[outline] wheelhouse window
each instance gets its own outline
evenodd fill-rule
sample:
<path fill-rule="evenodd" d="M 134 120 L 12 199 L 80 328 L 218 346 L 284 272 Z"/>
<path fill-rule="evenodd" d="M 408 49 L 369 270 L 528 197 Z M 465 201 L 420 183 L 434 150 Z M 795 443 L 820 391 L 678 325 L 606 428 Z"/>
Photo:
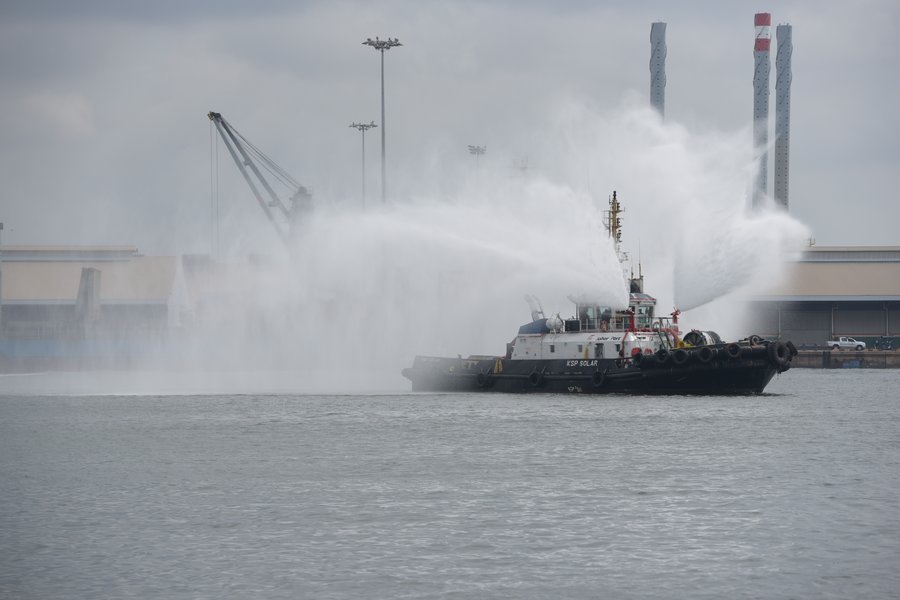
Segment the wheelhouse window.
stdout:
<path fill-rule="evenodd" d="M 635 315 L 637 323 L 636 324 L 637 328 L 650 328 L 652 322 L 653 314 L 652 306 L 637 306 Z"/>
<path fill-rule="evenodd" d="M 607 329 L 612 313 L 610 308 L 592 304 L 576 304 L 577 316 L 583 331 L 595 331 L 603 329 L 603 321 L 606 321 Z"/>

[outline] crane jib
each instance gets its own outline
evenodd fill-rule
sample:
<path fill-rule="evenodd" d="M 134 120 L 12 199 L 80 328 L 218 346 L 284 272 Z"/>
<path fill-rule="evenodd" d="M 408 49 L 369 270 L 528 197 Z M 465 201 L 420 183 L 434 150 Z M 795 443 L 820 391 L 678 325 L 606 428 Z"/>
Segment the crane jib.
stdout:
<path fill-rule="evenodd" d="M 228 123 L 220 113 L 210 111 L 208 115 L 209 119 L 213 123 L 228 151 L 261 208 L 283 242 L 288 243 L 299 212 L 309 208 L 311 197 L 307 189 L 301 185 L 283 169 L 262 152 Z M 289 190 L 290 207 L 283 202 L 268 179 L 263 173 L 262 169 L 268 172 L 269 176 Z M 261 190 L 269 197 L 267 201 Z"/>

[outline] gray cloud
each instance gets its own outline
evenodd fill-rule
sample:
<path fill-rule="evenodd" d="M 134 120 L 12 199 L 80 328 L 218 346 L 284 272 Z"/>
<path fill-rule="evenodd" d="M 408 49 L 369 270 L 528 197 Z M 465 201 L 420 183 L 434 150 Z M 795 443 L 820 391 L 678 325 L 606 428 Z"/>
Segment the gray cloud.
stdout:
<path fill-rule="evenodd" d="M 688 7 L 653 1 L 626 8 L 619 3 L 545 2 L 424 3 L 401 0 L 381 3 L 270 2 L 260 5 L 244 3 L 11 2 L 0 6 L 0 127 L 0 220 L 5 220 L 4 243 L 136 243 L 144 252 L 205 251 L 211 246 L 210 132 L 205 112 L 216 109 L 327 204 L 359 202 L 359 134 L 346 126 L 353 121 L 379 120 L 378 55 L 360 43 L 368 36 L 397 36 L 405 44 L 385 56 L 390 189 L 409 198 L 454 192 L 473 167 L 467 144 L 488 145 L 482 168 L 503 170 L 526 157 L 533 170 L 550 168 L 552 149 L 568 142 L 554 128 L 554 114 L 573 99 L 609 116 L 626 102 L 646 103 L 649 85 L 649 26 L 654 19 L 668 21 L 667 121 L 699 134 L 749 132 L 752 109 L 752 12 L 744 3 L 693 3 Z M 898 244 L 894 173 L 900 161 L 898 55 L 894 50 L 900 11 L 895 2 L 873 0 L 852 6 L 837 2 L 787 2 L 772 8 L 773 24 L 789 22 L 794 25 L 791 212 L 809 225 L 820 244 Z M 219 204 L 244 229 L 266 226 L 224 152 L 219 163 Z M 598 180 L 596 165 L 565 169 L 566 184 L 603 197 L 612 189 L 628 190 L 629 181 Z M 369 188 L 377 190 L 379 133 L 367 138 Z M 850 201 L 854 219 L 846 219 Z"/>

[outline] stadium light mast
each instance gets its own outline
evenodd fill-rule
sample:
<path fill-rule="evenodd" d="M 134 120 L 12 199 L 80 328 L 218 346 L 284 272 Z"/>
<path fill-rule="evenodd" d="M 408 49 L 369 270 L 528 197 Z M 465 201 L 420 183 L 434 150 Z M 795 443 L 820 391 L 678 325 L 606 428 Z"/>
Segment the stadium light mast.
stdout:
<path fill-rule="evenodd" d="M 2 240 L 0 240 L 0 338 L 2 338 L 2 328 L 3 324 L 2 313 L 2 274 L 3 276 L 2 267 Z M 2 233 L 4 226 L 3 222 L 0 222 L 0 235 Z"/>
<path fill-rule="evenodd" d="M 386 203 L 386 168 L 385 164 L 386 146 L 385 138 L 386 134 L 385 115 L 384 84 L 384 52 L 390 48 L 403 45 L 395 38 L 388 38 L 382 41 L 377 37 L 373 40 L 369 38 L 361 44 L 370 46 L 381 53 L 381 159 L 382 181 L 382 203 Z"/>
<path fill-rule="evenodd" d="M 475 156 L 476 162 L 476 166 L 478 163 L 479 157 L 484 154 L 485 154 L 486 150 L 486 146 L 469 145 L 468 148 L 469 153 Z"/>
<path fill-rule="evenodd" d="M 365 134 L 368 129 L 375 128 L 378 126 L 373 121 L 368 124 L 354 122 L 348 126 L 352 128 L 355 128 L 361 132 L 362 144 L 362 165 L 361 169 L 362 183 L 362 193 L 363 207 L 365 208 L 366 203 L 365 160 Z"/>

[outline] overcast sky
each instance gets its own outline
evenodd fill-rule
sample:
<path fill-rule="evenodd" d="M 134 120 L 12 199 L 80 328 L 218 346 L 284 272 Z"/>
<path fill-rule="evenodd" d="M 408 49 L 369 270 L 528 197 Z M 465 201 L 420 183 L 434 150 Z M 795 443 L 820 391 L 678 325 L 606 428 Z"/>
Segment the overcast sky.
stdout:
<path fill-rule="evenodd" d="M 146 253 L 208 252 L 214 215 L 244 210 L 245 227 L 266 226 L 233 166 L 220 148 L 219 175 L 211 179 L 210 109 L 218 112 L 313 192 L 317 202 L 352 206 L 360 203 L 360 134 L 347 126 L 354 121 L 380 121 L 378 53 L 360 43 L 368 37 L 397 37 L 404 45 L 385 54 L 389 191 L 396 199 L 449 194 L 474 168 L 510 174 L 518 164 L 538 173 L 546 165 L 560 108 L 575 103 L 613 119 L 624 107 L 649 103 L 650 24 L 667 21 L 666 123 L 700 139 L 729 137 L 751 143 L 754 11 L 772 12 L 772 124 L 774 120 L 775 25 L 793 24 L 793 59 L 790 213 L 809 228 L 819 245 L 900 245 L 900 212 L 896 185 L 900 162 L 900 3 L 893 0 L 801 0 L 754 5 L 742 1 L 624 2 L 547 0 L 474 2 L 398 0 L 394 2 L 80 1 L 51 2 L 6 0 L 0 3 L 0 213 L 4 244 L 132 244 Z M 629 183 L 586 161 L 560 182 L 604 198 L 615 188 L 628 200 Z M 368 199 L 380 194 L 380 129 L 366 135 Z M 488 147 L 478 166 L 466 150 L 471 143 Z"/>

